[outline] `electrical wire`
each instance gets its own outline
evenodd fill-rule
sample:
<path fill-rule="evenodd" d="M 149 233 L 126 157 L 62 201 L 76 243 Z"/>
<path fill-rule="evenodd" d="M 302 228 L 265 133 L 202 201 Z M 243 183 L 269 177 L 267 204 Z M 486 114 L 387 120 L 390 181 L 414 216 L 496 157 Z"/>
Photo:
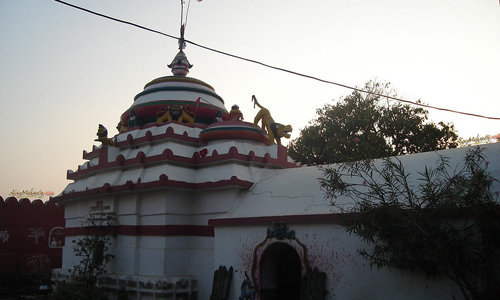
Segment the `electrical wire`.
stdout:
<path fill-rule="evenodd" d="M 421 103 L 380 94 L 367 91 L 354 87 L 308 75 L 263 63 L 258 61 L 246 58 L 204 46 L 188 40 L 184 40 L 184 42 L 203 49 L 227 56 L 263 66 L 272 69 L 280 71 L 325 83 L 339 86 L 345 88 L 364 93 L 366 93 L 385 98 L 417 106 L 459 114 L 493 120 L 500 120 L 498 117 L 491 117 L 449 109 L 437 107 Z M 178 40 L 180 39 L 172 35 L 127 21 L 122 20 L 99 13 L 82 7 L 59 0 L 54 0 L 54 1 L 98 16 L 135 27 Z"/>

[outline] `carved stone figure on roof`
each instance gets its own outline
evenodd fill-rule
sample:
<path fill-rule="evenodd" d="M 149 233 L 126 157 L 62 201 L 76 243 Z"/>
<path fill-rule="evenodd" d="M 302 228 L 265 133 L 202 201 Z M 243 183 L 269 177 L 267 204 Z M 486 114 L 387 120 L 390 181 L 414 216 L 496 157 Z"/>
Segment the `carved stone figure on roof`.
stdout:
<path fill-rule="evenodd" d="M 97 134 L 98 138 L 94 140 L 102 143 L 102 146 L 110 146 L 114 147 L 114 141 L 111 139 L 107 137 L 108 133 L 107 129 L 101 124 L 99 124 L 98 130 L 96 136 Z"/>
<path fill-rule="evenodd" d="M 157 117 L 157 125 L 165 122 L 176 120 L 175 121 L 187 123 L 194 124 L 195 113 L 190 111 L 185 107 L 178 105 L 171 105 L 173 106 L 165 107 L 156 113 Z"/>
<path fill-rule="evenodd" d="M 243 115 L 241 111 L 240 112 L 239 107 L 238 105 L 234 105 L 231 107 L 230 116 L 230 120 L 233 121 L 243 121 Z"/>
<path fill-rule="evenodd" d="M 254 108 L 256 104 L 260 109 L 260 110 L 257 114 L 254 119 L 254 126 L 259 128 L 258 124 L 261 120 L 261 128 L 266 131 L 272 144 L 276 144 L 281 145 L 281 137 L 290 138 L 290 132 L 292 131 L 292 127 L 289 125 L 285 125 L 275 122 L 270 113 L 269 110 L 259 104 L 255 96 L 253 94 L 252 99 L 254 103 Z"/>
<path fill-rule="evenodd" d="M 133 108 L 131 111 L 130 109 L 130 116 L 128 122 L 128 127 L 129 129 L 135 127 L 142 125 L 142 123 L 140 117 L 136 115 L 136 114 Z"/>

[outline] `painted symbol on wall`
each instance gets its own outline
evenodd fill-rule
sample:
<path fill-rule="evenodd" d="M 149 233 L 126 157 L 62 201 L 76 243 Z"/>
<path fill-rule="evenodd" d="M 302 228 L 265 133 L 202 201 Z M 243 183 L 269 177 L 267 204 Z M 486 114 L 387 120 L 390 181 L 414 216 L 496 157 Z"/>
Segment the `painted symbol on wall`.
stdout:
<path fill-rule="evenodd" d="M 0 231 L 0 238 L 2 241 L 2 243 L 4 243 L 8 241 L 9 237 L 8 231 L 6 230 L 4 231 Z"/>
<path fill-rule="evenodd" d="M 43 236 L 44 237 L 45 237 L 44 232 L 45 231 L 41 228 L 36 229 L 32 228 L 29 228 L 30 234 L 29 233 L 28 238 L 33 237 L 35 239 L 35 243 L 38 244 L 38 239 Z"/>
<path fill-rule="evenodd" d="M 62 248 L 64 245 L 65 238 L 64 233 L 64 228 L 62 227 L 55 227 L 53 228 L 52 228 L 49 234 L 49 238 L 48 242 L 49 244 L 49 248 Z"/>
<path fill-rule="evenodd" d="M 27 266 L 30 267 L 32 273 L 45 273 L 50 272 L 51 268 L 51 262 L 49 258 L 45 255 L 34 255 L 30 257 L 29 257 L 26 262 Z"/>
<path fill-rule="evenodd" d="M 96 201 L 96 205 L 91 207 L 90 212 L 91 213 L 98 213 L 103 214 L 105 210 L 109 210 L 111 208 L 110 206 L 106 206 L 104 205 L 102 200 L 100 201 Z"/>

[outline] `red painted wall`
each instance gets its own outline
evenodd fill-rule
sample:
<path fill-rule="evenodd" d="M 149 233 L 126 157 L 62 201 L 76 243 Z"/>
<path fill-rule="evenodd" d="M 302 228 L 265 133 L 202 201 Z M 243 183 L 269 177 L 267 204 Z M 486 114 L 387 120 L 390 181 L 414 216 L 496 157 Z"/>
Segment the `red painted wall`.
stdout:
<path fill-rule="evenodd" d="M 62 246 L 64 246 L 64 205 L 58 205 L 53 202 L 48 202 L 44 203 L 40 200 L 35 200 L 32 202 L 28 199 L 22 199 L 18 201 L 16 198 L 10 197 L 5 200 L 0 196 L 0 273 L 13 273 L 17 271 L 27 274 L 37 274 L 48 273 L 54 268 L 60 268 L 62 265 Z"/>

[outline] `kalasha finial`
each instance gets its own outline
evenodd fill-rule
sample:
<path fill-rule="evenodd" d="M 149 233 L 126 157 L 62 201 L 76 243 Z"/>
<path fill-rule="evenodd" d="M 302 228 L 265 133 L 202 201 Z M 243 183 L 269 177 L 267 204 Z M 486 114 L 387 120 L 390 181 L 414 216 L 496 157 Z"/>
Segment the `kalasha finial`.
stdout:
<path fill-rule="evenodd" d="M 180 50 L 173 60 L 171 64 L 167 66 L 171 69 L 174 76 L 178 76 L 185 77 L 189 72 L 189 70 L 193 65 L 190 64 L 184 52 L 183 52 L 181 48 Z"/>

